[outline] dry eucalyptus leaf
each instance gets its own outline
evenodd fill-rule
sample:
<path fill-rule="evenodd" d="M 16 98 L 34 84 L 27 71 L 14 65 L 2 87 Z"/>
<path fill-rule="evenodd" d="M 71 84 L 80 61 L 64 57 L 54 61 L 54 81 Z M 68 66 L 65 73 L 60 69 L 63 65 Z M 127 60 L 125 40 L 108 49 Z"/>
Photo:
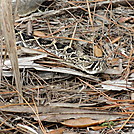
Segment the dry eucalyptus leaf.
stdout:
<path fill-rule="evenodd" d="M 100 124 L 106 121 L 104 119 L 100 120 L 94 120 L 90 118 L 86 117 L 82 117 L 84 118 L 73 119 L 67 120 L 63 122 L 60 123 L 62 124 L 69 127 L 77 127 L 81 128 L 93 125 Z"/>

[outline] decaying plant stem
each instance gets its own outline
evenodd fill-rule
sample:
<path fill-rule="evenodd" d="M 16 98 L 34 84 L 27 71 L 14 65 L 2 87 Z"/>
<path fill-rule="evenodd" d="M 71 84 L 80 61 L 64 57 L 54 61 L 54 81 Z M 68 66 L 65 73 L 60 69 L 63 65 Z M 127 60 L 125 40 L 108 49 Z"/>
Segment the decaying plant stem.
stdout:
<path fill-rule="evenodd" d="M 6 47 L 7 45 L 7 50 L 9 54 L 10 62 L 11 60 L 12 69 L 14 74 L 16 86 L 17 90 L 19 94 L 19 102 L 22 103 L 23 101 L 22 96 L 21 98 L 22 94 L 22 84 L 20 78 L 20 74 L 18 66 L 18 62 L 17 51 L 16 47 L 15 34 L 13 24 L 13 20 L 12 11 L 11 0 L 2 0 L 0 1 L 1 9 L 1 17 L 0 15 L 1 23 L 2 33 L 5 39 Z"/>

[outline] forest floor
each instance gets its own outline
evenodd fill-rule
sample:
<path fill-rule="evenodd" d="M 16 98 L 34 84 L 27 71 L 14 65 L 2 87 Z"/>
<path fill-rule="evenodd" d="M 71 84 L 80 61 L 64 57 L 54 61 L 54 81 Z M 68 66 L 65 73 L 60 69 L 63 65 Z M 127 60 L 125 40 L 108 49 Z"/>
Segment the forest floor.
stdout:
<path fill-rule="evenodd" d="M 6 52 L 6 46 L 3 42 L 1 54 L 3 59 L 3 64 L 1 80 L 0 97 L 0 133 L 3 134 L 53 134 L 134 134 L 134 51 L 134 2 L 130 0 L 113 0 L 109 1 L 105 0 L 97 0 L 88 2 L 87 0 L 83 1 L 78 0 L 76 1 L 49 0 L 40 5 L 39 10 L 26 16 L 16 18 L 14 26 L 16 34 L 16 43 L 22 86 L 22 94 L 20 95 L 16 89 L 14 77 L 11 68 L 10 61 Z M 23 102 L 19 103 L 18 95 L 22 98 Z"/>

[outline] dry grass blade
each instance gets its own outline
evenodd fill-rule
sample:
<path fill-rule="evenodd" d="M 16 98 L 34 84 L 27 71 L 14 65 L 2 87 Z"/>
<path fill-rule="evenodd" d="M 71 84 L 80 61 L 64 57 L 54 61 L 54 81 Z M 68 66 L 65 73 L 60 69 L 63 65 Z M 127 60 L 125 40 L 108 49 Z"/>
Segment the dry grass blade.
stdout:
<path fill-rule="evenodd" d="M 9 54 L 10 62 L 11 60 L 12 68 L 14 73 L 16 85 L 17 90 L 19 93 L 19 102 L 23 102 L 22 97 L 21 99 L 22 93 L 22 85 L 20 79 L 20 74 L 18 64 L 17 52 L 15 44 L 15 34 L 13 24 L 13 18 L 12 14 L 11 1 L 9 0 L 2 0 L 0 1 L 1 7 L 1 12 L 2 28 L 3 26 L 2 31 L 2 33 L 5 38 L 5 41 L 7 46 L 7 50 Z"/>

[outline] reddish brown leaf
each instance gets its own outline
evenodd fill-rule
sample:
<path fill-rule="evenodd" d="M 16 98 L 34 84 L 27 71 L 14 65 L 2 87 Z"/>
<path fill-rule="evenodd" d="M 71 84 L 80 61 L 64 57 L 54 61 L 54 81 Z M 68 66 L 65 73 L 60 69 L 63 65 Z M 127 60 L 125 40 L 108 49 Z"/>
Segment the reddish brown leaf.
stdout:
<path fill-rule="evenodd" d="M 73 119 L 67 120 L 63 122 L 60 123 L 62 124 L 69 127 L 79 127 L 80 128 L 89 126 L 99 124 L 105 121 L 106 120 L 92 120 L 91 118 L 83 117 L 84 118 Z"/>
<path fill-rule="evenodd" d="M 95 131 L 106 128 L 108 126 L 93 126 L 89 128 L 93 129 Z"/>
<path fill-rule="evenodd" d="M 60 129 L 53 130 L 47 133 L 48 134 L 63 134 L 63 131 L 66 129 L 62 128 L 58 128 Z"/>
<path fill-rule="evenodd" d="M 34 35 L 40 37 L 44 37 L 45 35 L 43 32 L 39 31 L 34 31 Z"/>

